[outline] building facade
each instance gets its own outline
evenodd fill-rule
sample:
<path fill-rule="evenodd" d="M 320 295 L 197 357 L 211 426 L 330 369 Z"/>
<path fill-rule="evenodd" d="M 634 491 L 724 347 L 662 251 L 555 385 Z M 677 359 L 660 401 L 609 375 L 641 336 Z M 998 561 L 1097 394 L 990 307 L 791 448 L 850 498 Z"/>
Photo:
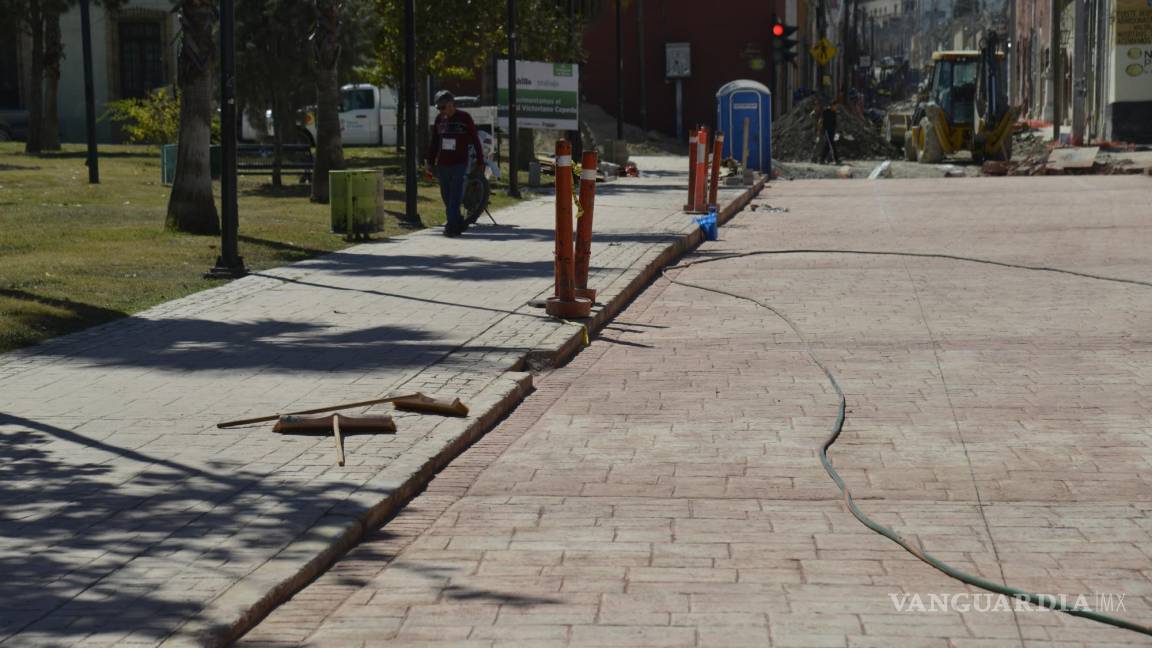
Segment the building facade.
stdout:
<path fill-rule="evenodd" d="M 169 0 L 130 0 L 115 12 L 95 3 L 91 7 L 92 55 L 96 114 L 103 115 L 107 102 L 117 99 L 143 97 L 154 89 L 175 83 L 176 41 L 178 23 Z M 85 140 L 85 108 L 80 10 L 74 6 L 61 16 L 61 36 L 64 56 L 61 62 L 58 106 L 61 142 L 80 142 Z M 5 108 L 26 108 L 30 78 L 30 41 L 25 35 L 0 34 L 0 104 Z M 97 140 L 104 142 L 120 141 L 121 137 L 115 125 L 104 120 L 97 123 Z"/>
<path fill-rule="evenodd" d="M 1137 143 L 1152 143 L 1152 4 L 1147 0 L 1071 0 L 1060 5 L 1059 33 L 1053 38 L 1051 0 L 1014 0 L 1015 40 L 1012 47 L 1013 101 L 1023 107 L 1025 118 L 1045 122 L 1056 120 L 1069 132 L 1077 125 L 1087 141 L 1123 141 Z M 1057 70 L 1053 75 L 1051 54 L 1054 41 L 1059 52 Z"/>
<path fill-rule="evenodd" d="M 804 71 L 811 40 L 803 26 L 808 23 L 807 4 L 804 0 L 736 0 L 713 6 L 670 0 L 633 0 L 622 5 L 624 121 L 673 136 L 676 132 L 676 80 L 667 76 L 666 52 L 673 52 L 672 57 L 687 55 L 690 69 L 689 76 L 680 79 L 683 105 L 681 128 L 686 132 L 696 125 L 714 126 L 717 89 L 735 79 L 751 79 L 762 83 L 773 90 L 776 115 L 791 106 L 793 94 L 812 83 Z M 614 116 L 617 112 L 615 3 L 603 2 L 592 16 L 582 39 L 587 60 L 581 71 L 584 99 L 599 106 Z M 795 65 L 777 65 L 773 60 L 772 26 L 774 17 L 800 28 L 796 34 L 798 56 Z"/>

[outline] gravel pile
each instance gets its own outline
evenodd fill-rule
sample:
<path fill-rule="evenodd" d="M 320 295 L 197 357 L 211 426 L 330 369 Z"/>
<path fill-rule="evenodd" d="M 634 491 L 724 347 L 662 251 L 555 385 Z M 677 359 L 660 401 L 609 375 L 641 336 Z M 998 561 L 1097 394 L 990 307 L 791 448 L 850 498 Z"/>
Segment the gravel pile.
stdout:
<path fill-rule="evenodd" d="M 814 98 L 810 97 L 798 103 L 787 113 L 776 120 L 772 127 L 772 154 L 774 159 L 794 161 L 809 161 L 813 153 L 816 135 L 816 119 L 812 114 L 816 103 Z M 840 157 L 846 159 L 874 159 L 899 158 L 901 152 L 884 140 L 876 126 L 863 117 L 842 108 L 838 113 L 837 125 L 840 139 L 836 144 Z"/>

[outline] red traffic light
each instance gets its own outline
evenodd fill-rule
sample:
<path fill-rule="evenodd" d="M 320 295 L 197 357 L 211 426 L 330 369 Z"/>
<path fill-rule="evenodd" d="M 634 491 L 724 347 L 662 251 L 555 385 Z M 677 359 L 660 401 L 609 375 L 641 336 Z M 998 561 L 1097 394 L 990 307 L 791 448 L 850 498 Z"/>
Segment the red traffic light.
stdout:
<path fill-rule="evenodd" d="M 772 32 L 775 37 L 781 37 L 784 35 L 785 29 L 784 25 L 781 23 L 775 23 L 772 27 Z"/>

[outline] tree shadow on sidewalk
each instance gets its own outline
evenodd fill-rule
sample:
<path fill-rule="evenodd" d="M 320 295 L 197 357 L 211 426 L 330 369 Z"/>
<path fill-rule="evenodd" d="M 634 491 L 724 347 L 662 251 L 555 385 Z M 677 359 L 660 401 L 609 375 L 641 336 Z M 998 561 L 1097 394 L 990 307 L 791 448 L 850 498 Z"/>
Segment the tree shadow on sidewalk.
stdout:
<path fill-rule="evenodd" d="M 460 281 L 473 281 L 477 282 L 536 277 L 547 278 L 554 272 L 552 260 L 530 261 L 513 261 L 447 254 L 422 255 L 384 254 L 375 255 L 352 252 L 343 252 L 309 262 L 304 268 L 338 273 L 345 276 L 360 277 L 404 277 L 408 276 L 445 278 Z M 471 237 L 474 230 L 465 235 Z"/>
<path fill-rule="evenodd" d="M 354 292 L 427 304 L 487 312 L 495 314 L 516 315 L 550 321 L 555 321 L 553 317 L 527 312 L 518 312 L 511 309 L 454 302 L 438 299 L 365 288 L 354 288 L 267 274 L 259 273 L 253 273 L 254 276 L 260 276 L 291 284 L 321 288 L 328 290 Z"/>
<path fill-rule="evenodd" d="M 337 329 L 330 331 L 323 325 L 297 321 L 267 320 L 252 322 L 223 322 L 200 319 L 133 320 L 124 329 L 108 328 L 109 338 L 104 344 L 88 345 L 79 348 L 66 344 L 50 344 L 35 348 L 36 355 L 57 355 L 110 367 L 154 367 L 182 371 L 227 370 L 263 368 L 314 373 L 356 372 L 427 366 L 462 348 L 471 353 L 504 352 L 516 349 L 485 346 L 462 346 L 462 341 L 438 341 L 438 335 L 416 328 L 387 325 L 358 329 Z"/>
<path fill-rule="evenodd" d="M 0 642 L 26 631 L 53 645 L 82 644 L 90 632 L 117 638 L 132 632 L 134 637 L 161 640 L 190 618 L 195 620 L 206 602 L 267 559 L 344 500 L 348 490 L 339 484 L 271 477 L 220 464 L 203 469 L 106 443 L 48 423 L 0 413 L 0 558 L 0 601 Z"/>
<path fill-rule="evenodd" d="M 539 228 L 521 227 L 512 225 L 478 227 L 470 229 L 463 236 L 463 238 L 496 241 L 509 241 L 522 240 L 553 241 L 555 237 L 555 230 L 546 228 Z M 673 232 L 634 233 L 593 232 L 593 243 L 644 243 L 651 244 L 666 243 L 682 236 Z M 549 272 L 551 272 L 551 263 L 549 263 Z"/>

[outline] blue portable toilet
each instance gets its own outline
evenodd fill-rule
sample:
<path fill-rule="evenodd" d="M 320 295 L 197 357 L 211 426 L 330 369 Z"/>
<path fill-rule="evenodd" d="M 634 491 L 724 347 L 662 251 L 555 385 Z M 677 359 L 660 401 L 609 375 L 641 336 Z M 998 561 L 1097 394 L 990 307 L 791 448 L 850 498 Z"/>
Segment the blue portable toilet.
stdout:
<path fill-rule="evenodd" d="M 740 161 L 744 159 L 745 127 L 748 131 L 747 168 L 754 169 L 771 176 L 771 91 L 761 83 L 753 80 L 736 80 L 723 85 L 716 94 L 717 102 L 717 126 L 725 135 L 722 153 L 724 157 Z"/>

